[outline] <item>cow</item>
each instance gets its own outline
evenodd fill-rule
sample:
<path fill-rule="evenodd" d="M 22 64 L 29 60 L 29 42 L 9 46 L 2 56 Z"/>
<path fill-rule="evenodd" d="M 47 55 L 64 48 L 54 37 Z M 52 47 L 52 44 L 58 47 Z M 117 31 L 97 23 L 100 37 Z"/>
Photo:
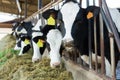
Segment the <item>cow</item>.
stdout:
<path fill-rule="evenodd" d="M 51 9 L 47 10 L 47 11 L 43 13 L 43 17 L 46 19 L 46 23 L 45 26 L 42 27 L 41 19 L 40 18 L 34 27 L 33 27 L 31 22 L 21 22 L 17 28 L 16 27 L 16 32 L 18 36 L 19 34 L 19 40 L 20 38 L 19 42 L 21 43 L 21 49 L 19 55 L 21 55 L 25 52 L 23 51 L 28 51 L 30 48 L 31 46 L 33 49 L 32 63 L 33 62 L 35 62 L 41 60 L 42 58 L 43 53 L 46 47 L 48 48 L 49 51 L 49 49 L 49 44 L 47 44 L 46 37 L 47 34 L 49 30 L 54 29 L 55 29 L 56 21 L 57 11 L 53 9 Z M 53 64 L 55 65 L 59 64 L 57 63 Z M 51 57 L 51 61 L 53 61 L 52 59 Z M 29 44 L 29 48 L 28 46 Z M 46 45 L 47 45 L 48 45 L 47 47 Z"/>
<path fill-rule="evenodd" d="M 20 23 L 21 22 L 14 22 L 12 25 L 12 31 L 11 35 L 13 35 L 16 39 L 16 44 L 14 48 L 14 50 L 20 50 L 21 46 L 21 41 L 17 33 L 17 28 Z"/>
<path fill-rule="evenodd" d="M 100 8 L 95 6 L 90 6 L 85 9 L 81 8 L 79 4 L 76 0 L 65 0 L 61 8 L 58 13 L 58 17 L 59 25 L 60 27 L 57 28 L 63 28 L 59 31 L 61 31 L 63 38 L 62 36 L 62 41 L 64 45 L 68 44 L 69 43 L 74 44 L 71 46 L 75 45 L 73 46 L 78 49 L 80 54 L 81 55 L 85 55 L 89 56 L 89 53 L 88 48 L 89 50 L 88 41 L 88 27 L 91 27 L 91 45 L 92 43 L 91 49 L 92 47 L 91 51 L 94 53 L 95 52 L 94 47 L 94 29 L 93 25 L 94 21 L 94 17 L 96 17 L 97 21 L 96 20 L 97 24 L 96 23 L 97 27 L 97 35 L 96 33 L 97 37 L 97 52 L 99 57 L 100 55 L 100 29 L 99 18 L 98 14 L 100 10 Z M 108 32 L 107 28 L 105 24 L 105 22 L 103 26 L 104 34 L 103 32 L 104 36 L 104 40 L 105 50 L 104 49 L 106 59 L 111 63 L 110 54 L 110 44 Z M 117 61 L 118 63 L 119 57 L 120 55 L 116 45 L 116 42 L 115 45 L 115 68 L 117 65 Z M 52 36 L 48 33 L 47 40 L 51 39 Z M 91 24 L 91 26 L 88 26 L 89 20 Z M 57 48 L 51 48 L 51 50 L 55 50 Z M 55 53 L 59 55 L 57 52 Z M 54 32 L 53 30 L 52 35 Z M 53 42 L 52 40 L 51 42 Z M 59 44 L 58 46 L 60 46 Z M 55 39 L 56 41 L 56 38 Z"/>
<path fill-rule="evenodd" d="M 27 52 L 31 47 L 31 42 L 30 44 L 31 36 L 31 29 L 33 26 L 31 22 L 32 21 L 26 22 L 22 22 L 24 21 L 20 22 L 18 26 L 16 27 L 15 32 L 17 34 L 15 34 L 17 37 L 17 41 L 16 45 L 20 46 L 20 51 L 19 55 L 21 55 Z M 28 26 L 29 26 L 29 27 L 28 28 Z M 14 47 L 14 49 L 15 49 L 15 48 Z"/>

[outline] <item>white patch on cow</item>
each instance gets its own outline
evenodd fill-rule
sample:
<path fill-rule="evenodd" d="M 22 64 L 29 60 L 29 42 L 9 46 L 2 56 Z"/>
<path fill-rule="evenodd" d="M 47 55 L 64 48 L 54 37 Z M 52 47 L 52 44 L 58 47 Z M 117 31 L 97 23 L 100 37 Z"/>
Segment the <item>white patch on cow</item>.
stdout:
<path fill-rule="evenodd" d="M 36 24 L 32 29 L 33 30 L 39 30 L 40 32 L 40 26 L 42 25 L 41 20 L 42 19 L 39 19 Z"/>
<path fill-rule="evenodd" d="M 81 57 L 88 65 L 89 63 L 89 56 L 85 55 L 82 55 Z M 95 57 L 96 57 L 94 52 L 93 54 L 92 52 L 92 62 L 95 63 L 96 61 Z M 101 61 L 101 57 L 99 56 L 97 56 L 98 62 L 100 65 Z"/>
<path fill-rule="evenodd" d="M 63 39 L 64 40 L 67 42 L 73 40 L 73 39 L 71 35 L 71 30 L 73 23 L 74 22 L 78 12 L 79 12 L 80 8 L 78 4 L 77 3 L 69 2 L 65 4 L 64 4 L 61 9 L 60 12 L 61 10 L 62 15 L 65 28 L 66 32 L 66 33 Z M 67 11 L 66 12 L 66 10 L 67 10 Z"/>
<path fill-rule="evenodd" d="M 47 41 L 50 45 L 50 49 L 51 48 L 49 55 L 50 53 L 50 57 L 51 61 L 50 63 L 51 67 L 54 67 L 60 64 L 61 62 L 60 53 L 59 52 L 62 41 L 62 35 L 59 30 L 55 29 L 51 30 L 50 30 L 47 35 Z"/>
<path fill-rule="evenodd" d="M 32 34 L 32 38 L 39 36 L 43 36 L 43 33 L 39 32 L 33 32 Z"/>
<path fill-rule="evenodd" d="M 20 31 L 15 32 L 18 34 L 18 35 L 22 33 L 23 34 L 27 34 L 27 32 L 24 28 Z"/>
<path fill-rule="evenodd" d="M 42 56 L 41 56 L 39 48 L 37 44 L 33 41 L 32 40 L 33 47 L 33 51 L 32 62 L 34 62 L 42 59 Z"/>
<path fill-rule="evenodd" d="M 111 66 L 108 60 L 105 58 L 105 71 L 106 69 L 105 73 L 106 71 L 106 76 L 111 77 L 112 77 L 111 70 Z M 88 65 L 89 63 L 89 56 L 85 55 L 82 55 L 81 57 Z M 92 53 L 92 63 L 95 63 L 96 62 L 95 55 L 96 54 Z M 97 56 L 98 60 L 98 63 L 101 64 L 101 57 L 99 56 Z"/>
<path fill-rule="evenodd" d="M 111 68 L 111 66 L 108 60 L 105 58 L 105 66 L 106 74 L 108 77 L 112 77 Z"/>
<path fill-rule="evenodd" d="M 23 51 L 24 47 L 28 44 L 25 44 L 22 40 L 21 43 L 21 49 L 19 54 L 17 55 L 22 55 L 23 53 Z"/>
<path fill-rule="evenodd" d="M 16 44 L 14 48 L 14 50 L 20 50 L 22 48 L 17 45 L 17 44 L 20 40 L 21 39 L 16 39 Z"/>
<path fill-rule="evenodd" d="M 15 45 L 14 50 L 20 50 L 22 48 L 17 46 L 17 45 Z"/>
<path fill-rule="evenodd" d="M 120 12 L 115 8 L 109 8 L 110 13 L 113 20 L 115 24 L 118 29 L 119 33 L 120 31 Z"/>

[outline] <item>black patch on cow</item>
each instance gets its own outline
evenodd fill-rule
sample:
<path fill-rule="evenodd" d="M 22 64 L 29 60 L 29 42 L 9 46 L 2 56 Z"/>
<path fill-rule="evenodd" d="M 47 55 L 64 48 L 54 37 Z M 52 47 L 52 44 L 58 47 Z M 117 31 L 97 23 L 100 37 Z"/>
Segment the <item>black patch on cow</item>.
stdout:
<path fill-rule="evenodd" d="M 43 44 L 43 45 L 44 46 L 39 48 L 41 55 L 42 55 L 46 47 L 46 44 L 45 37 L 43 36 L 38 36 L 34 38 L 33 37 L 33 41 L 37 44 L 38 40 L 40 39 L 45 41 Z"/>
<path fill-rule="evenodd" d="M 117 9 L 120 13 L 120 8 L 118 8 Z"/>
<path fill-rule="evenodd" d="M 63 38 L 65 35 L 66 31 L 64 25 L 64 23 L 62 19 L 63 19 L 62 16 L 61 12 L 58 12 L 58 18 L 57 23 L 60 24 L 56 27 L 61 31 Z"/>
<path fill-rule="evenodd" d="M 57 28 L 53 25 L 45 25 L 44 28 L 41 29 L 41 32 L 44 33 L 42 34 L 46 36 L 48 32 L 52 29 L 53 29 Z"/>
<path fill-rule="evenodd" d="M 28 36 L 24 36 L 20 37 L 22 41 L 25 41 L 25 39 L 31 40 L 32 39 Z"/>
<path fill-rule="evenodd" d="M 33 40 L 36 44 L 37 43 L 39 39 L 44 40 L 45 40 L 45 37 L 43 36 L 36 36 L 38 37 L 34 37 Z"/>
<path fill-rule="evenodd" d="M 26 45 L 23 49 L 22 53 L 26 53 L 31 47 L 29 43 L 28 45 Z"/>
<path fill-rule="evenodd" d="M 15 31 L 18 26 L 20 23 L 21 22 L 17 22 L 13 23 L 12 27 L 12 31 Z"/>
<path fill-rule="evenodd" d="M 27 34 L 30 38 L 32 35 L 32 28 L 33 26 L 31 21 L 27 22 L 23 22 L 19 25 L 17 30 L 18 32 L 22 30 L 24 28 L 27 32 Z"/>
<path fill-rule="evenodd" d="M 65 2 L 63 4 L 67 3 L 71 1 L 72 2 L 77 3 L 77 1 L 75 0 L 65 0 Z"/>
<path fill-rule="evenodd" d="M 86 13 L 85 9 L 83 9 L 81 8 L 76 16 L 76 18 L 73 24 L 71 33 L 74 40 L 75 47 L 77 47 L 80 51 L 82 56 L 82 54 L 86 54 L 88 51 L 87 52 L 88 47 L 88 45 L 87 47 L 88 42 L 86 38 L 88 37 L 86 37 L 88 34 L 88 21 L 86 17 Z"/>
<path fill-rule="evenodd" d="M 97 17 L 100 11 L 100 8 L 95 6 L 89 6 L 86 8 L 86 12 L 88 15 L 88 12 L 92 12 L 93 13 L 93 17 L 91 18 Z"/>
<path fill-rule="evenodd" d="M 18 47 L 21 47 L 21 40 L 20 40 L 16 43 Z"/>

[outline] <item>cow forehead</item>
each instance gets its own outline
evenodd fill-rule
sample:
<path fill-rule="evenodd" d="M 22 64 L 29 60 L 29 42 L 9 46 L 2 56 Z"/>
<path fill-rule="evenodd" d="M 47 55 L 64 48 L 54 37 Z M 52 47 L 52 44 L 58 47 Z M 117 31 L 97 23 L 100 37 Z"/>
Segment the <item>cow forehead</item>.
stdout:
<path fill-rule="evenodd" d="M 69 3 L 64 4 L 61 9 L 60 11 L 62 15 L 63 19 L 68 20 L 72 20 L 73 22 L 75 18 L 80 9 L 79 5 L 77 3 L 71 2 L 67 2 Z"/>

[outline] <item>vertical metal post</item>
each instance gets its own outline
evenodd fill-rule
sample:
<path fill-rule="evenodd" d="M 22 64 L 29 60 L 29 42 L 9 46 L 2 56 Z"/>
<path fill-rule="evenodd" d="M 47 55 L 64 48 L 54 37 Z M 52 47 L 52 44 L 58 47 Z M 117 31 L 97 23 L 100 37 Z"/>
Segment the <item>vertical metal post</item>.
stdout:
<path fill-rule="evenodd" d="M 97 73 L 98 69 L 98 62 L 97 53 L 98 55 L 97 50 L 97 37 L 96 33 L 97 35 L 96 26 L 96 17 L 94 17 L 94 40 L 95 52 L 95 69 Z M 95 7 L 95 0 L 93 0 L 93 4 Z"/>
<path fill-rule="evenodd" d="M 88 46 L 89 58 L 89 68 L 92 69 L 92 57 L 91 44 L 91 20 L 89 18 L 88 23 Z M 87 8 L 89 5 L 89 0 L 87 0 Z"/>
<path fill-rule="evenodd" d="M 38 10 L 42 8 L 42 0 L 38 0 Z M 40 19 L 42 15 L 40 14 L 38 14 L 38 18 Z"/>
<path fill-rule="evenodd" d="M 111 58 L 111 68 L 113 80 L 117 80 L 114 78 L 116 78 L 115 71 L 115 58 L 114 45 L 114 38 L 112 33 L 109 33 L 110 37 L 110 46 Z"/>
<path fill-rule="evenodd" d="M 99 16 L 101 17 L 99 17 L 100 19 L 100 43 L 101 55 L 101 60 L 102 58 L 101 63 L 102 61 L 101 66 L 102 66 L 101 69 L 101 74 L 104 74 L 105 72 L 105 64 L 104 51 L 104 36 L 103 32 L 104 34 L 103 27 L 103 20 L 101 14 L 101 12 Z"/>
<path fill-rule="evenodd" d="M 98 71 L 98 64 L 97 51 L 97 37 L 96 33 L 97 35 L 96 26 L 96 17 L 94 17 L 94 40 L 95 52 L 95 61 L 96 59 L 95 64 L 95 70 Z"/>
<path fill-rule="evenodd" d="M 26 19 L 27 16 L 27 0 L 25 0 L 25 7 L 24 8 L 25 10 L 24 15 Z"/>
<path fill-rule="evenodd" d="M 80 5 L 82 8 L 82 0 L 80 0 Z"/>
<path fill-rule="evenodd" d="M 95 0 L 93 0 L 93 5 L 95 5 Z"/>
<path fill-rule="evenodd" d="M 106 15 L 109 20 L 110 26 L 111 29 L 114 35 L 114 38 L 118 47 L 119 53 L 120 51 L 120 40 L 119 42 L 120 38 L 118 34 L 117 29 L 116 30 L 115 25 L 113 21 L 111 15 L 110 17 L 110 13 L 105 0 L 102 0 L 104 4 L 104 8 L 107 15 Z"/>

